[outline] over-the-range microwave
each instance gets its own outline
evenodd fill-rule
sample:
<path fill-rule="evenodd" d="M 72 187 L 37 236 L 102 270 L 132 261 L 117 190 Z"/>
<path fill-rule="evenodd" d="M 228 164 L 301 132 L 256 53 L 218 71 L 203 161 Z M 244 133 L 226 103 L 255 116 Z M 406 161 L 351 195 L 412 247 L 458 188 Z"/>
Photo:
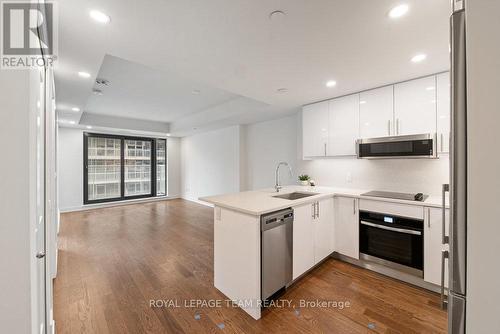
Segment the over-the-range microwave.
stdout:
<path fill-rule="evenodd" d="M 437 158 L 437 134 L 420 134 L 418 135 L 406 135 L 386 137 L 359 139 L 356 142 L 357 158 L 373 159 L 392 158 Z"/>

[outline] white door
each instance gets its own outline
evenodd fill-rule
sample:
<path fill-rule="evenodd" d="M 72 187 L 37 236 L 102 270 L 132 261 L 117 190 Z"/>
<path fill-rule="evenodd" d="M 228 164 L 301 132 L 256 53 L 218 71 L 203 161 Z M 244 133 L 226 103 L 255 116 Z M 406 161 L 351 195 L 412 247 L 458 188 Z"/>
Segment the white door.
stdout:
<path fill-rule="evenodd" d="M 395 133 L 397 135 L 405 135 L 431 133 L 436 133 L 436 76 L 430 76 L 394 85 Z"/>
<path fill-rule="evenodd" d="M 312 217 L 314 214 L 314 209 L 312 204 L 309 204 L 293 208 L 294 212 L 293 233 L 293 279 L 295 279 L 314 266 L 314 227 Z"/>
<path fill-rule="evenodd" d="M 303 127 L 303 157 L 320 157 L 326 155 L 326 149 L 328 134 L 328 100 L 303 107 L 302 117 Z"/>
<path fill-rule="evenodd" d="M 35 123 L 34 127 L 36 135 L 36 207 L 36 212 L 34 229 L 33 234 L 35 238 L 35 249 L 33 255 L 36 269 L 35 273 L 36 289 L 36 298 L 37 312 L 36 316 L 38 329 L 39 333 L 47 333 L 46 320 L 46 243 L 46 198 L 45 193 L 46 189 L 45 166 L 45 128 L 46 124 L 45 113 L 45 70 L 40 70 L 33 74 L 34 77 L 32 83 L 38 85 L 36 96 L 33 102 L 37 106 L 32 106 L 32 110 L 36 110 L 34 117 Z"/>
<path fill-rule="evenodd" d="M 448 72 L 437 75 L 437 136 L 438 152 L 443 153 L 449 152 L 450 125 L 451 105 L 450 107 L 451 91 L 450 74 L 451 73 Z"/>
<path fill-rule="evenodd" d="M 437 208 L 426 208 L 427 211 L 425 219 L 424 235 L 424 279 L 425 281 L 439 285 L 441 284 L 441 270 L 442 252 L 445 248 L 442 243 L 442 210 Z M 448 287 L 448 264 L 446 260 L 445 265 L 445 270 L 444 275 L 445 287 Z M 445 217 L 445 225 L 447 236 L 449 229 L 449 210 L 446 210 Z"/>
<path fill-rule="evenodd" d="M 314 222 L 314 252 L 315 264 L 318 263 L 331 254 L 334 250 L 334 202 L 333 198 L 323 200 L 319 201 L 317 210 L 318 218 Z"/>
<path fill-rule="evenodd" d="M 331 100 L 329 106 L 329 130 L 327 154 L 329 156 L 345 156 L 356 155 L 356 141 L 359 137 L 359 93 Z"/>
<path fill-rule="evenodd" d="M 360 93 L 360 138 L 368 138 L 389 136 L 393 135 L 394 127 L 393 89 L 395 87 L 391 85 Z"/>
<path fill-rule="evenodd" d="M 344 197 L 337 197 L 335 200 L 335 246 L 338 253 L 348 256 L 352 258 L 359 259 L 359 229 L 358 206 L 358 200 L 354 198 Z"/>

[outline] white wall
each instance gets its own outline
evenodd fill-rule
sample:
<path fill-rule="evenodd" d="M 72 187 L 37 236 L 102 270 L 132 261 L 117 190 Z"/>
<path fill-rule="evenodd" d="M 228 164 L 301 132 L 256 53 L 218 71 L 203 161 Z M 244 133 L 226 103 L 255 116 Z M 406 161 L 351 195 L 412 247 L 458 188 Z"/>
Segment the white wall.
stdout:
<path fill-rule="evenodd" d="M 298 174 L 308 174 L 320 185 L 347 188 L 387 190 L 407 192 L 422 192 L 439 196 L 442 183 L 448 183 L 449 167 L 448 154 L 437 160 L 422 159 L 363 160 L 352 157 L 306 160 L 301 159 L 301 119 L 300 114 L 276 120 L 254 124 L 246 126 L 247 184 L 249 189 L 256 189 L 274 186 L 274 171 L 278 161 L 287 161 L 293 166 L 294 178 L 290 180 L 285 170 L 282 171 L 282 183 L 295 183 Z"/>
<path fill-rule="evenodd" d="M 240 191 L 240 126 L 234 126 L 223 129 L 212 131 L 182 138 L 181 143 L 181 162 L 182 194 L 184 198 L 191 200 L 197 201 L 199 197 L 218 194 L 236 192 Z"/>
<path fill-rule="evenodd" d="M 58 168 L 59 176 L 58 180 L 59 186 L 59 203 L 61 211 L 68 211 L 80 209 L 83 204 L 83 131 L 80 129 L 60 127 L 58 139 Z"/>
<path fill-rule="evenodd" d="M 83 209 L 83 130 L 75 128 L 61 127 L 59 129 L 58 141 L 59 143 L 58 152 L 59 174 L 58 185 L 60 209 L 62 212 Z M 176 138 L 167 138 L 168 168 L 168 197 L 179 197 L 181 193 L 180 162 L 180 139 Z"/>
<path fill-rule="evenodd" d="M 33 211 L 34 203 L 30 201 L 33 190 L 29 185 L 33 180 L 33 162 L 36 157 L 30 156 L 33 152 L 30 143 L 30 126 L 36 121 L 30 121 L 30 76 L 28 71 L 13 71 L 2 70 L 0 76 L 0 140 L 3 144 L 3 155 L 5 160 L 0 165 L 0 312 L 1 333 L 31 333 L 32 327 L 31 297 L 32 292 L 31 279 L 32 275 L 31 268 L 34 263 L 34 253 L 30 248 L 33 242 L 29 219 L 34 220 Z"/>
<path fill-rule="evenodd" d="M 500 24 L 498 17 L 500 10 L 500 0 L 466 0 L 467 43 L 468 117 L 468 183 L 467 268 L 467 317 L 466 321 L 467 333 L 476 334 L 498 333 L 500 329 L 500 265 L 499 257 L 500 251 L 500 175 L 500 159 L 497 146 L 500 124 L 500 114 L 498 100 L 500 85 L 500 45 L 498 35 Z"/>

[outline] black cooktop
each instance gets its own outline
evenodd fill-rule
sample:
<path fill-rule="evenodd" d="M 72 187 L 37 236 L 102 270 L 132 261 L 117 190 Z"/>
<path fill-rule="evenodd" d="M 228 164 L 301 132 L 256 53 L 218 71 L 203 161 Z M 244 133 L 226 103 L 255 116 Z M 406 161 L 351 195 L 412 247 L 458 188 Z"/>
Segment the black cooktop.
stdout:
<path fill-rule="evenodd" d="M 416 199 L 416 197 L 417 193 L 400 193 L 396 192 L 380 191 L 372 191 L 365 193 L 361 194 L 361 196 L 380 197 L 385 198 L 396 199 L 412 201 L 423 201 L 429 196 L 427 195 L 422 195 L 421 199 Z"/>

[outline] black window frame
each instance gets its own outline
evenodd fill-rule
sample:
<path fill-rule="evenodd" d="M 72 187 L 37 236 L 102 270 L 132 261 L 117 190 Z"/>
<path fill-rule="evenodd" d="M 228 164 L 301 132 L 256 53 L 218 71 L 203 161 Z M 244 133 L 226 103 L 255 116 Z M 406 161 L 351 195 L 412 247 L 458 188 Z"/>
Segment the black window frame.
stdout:
<path fill-rule="evenodd" d="M 83 132 L 83 194 L 83 199 L 84 205 L 123 201 L 146 198 L 159 197 L 163 197 L 168 195 L 168 179 L 167 172 L 168 168 L 167 149 L 167 138 L 160 138 L 142 137 L 100 133 Z M 88 200 L 88 144 L 89 138 L 99 138 L 120 139 L 121 144 L 120 149 L 120 197 L 109 198 L 93 200 Z M 125 196 L 125 140 L 147 141 L 151 143 L 151 171 L 150 175 L 151 187 L 151 192 L 148 194 L 129 196 Z M 156 146 L 157 140 L 165 140 L 165 151 L 166 155 L 165 162 L 165 186 L 166 194 L 158 196 L 156 184 L 157 186 Z"/>

